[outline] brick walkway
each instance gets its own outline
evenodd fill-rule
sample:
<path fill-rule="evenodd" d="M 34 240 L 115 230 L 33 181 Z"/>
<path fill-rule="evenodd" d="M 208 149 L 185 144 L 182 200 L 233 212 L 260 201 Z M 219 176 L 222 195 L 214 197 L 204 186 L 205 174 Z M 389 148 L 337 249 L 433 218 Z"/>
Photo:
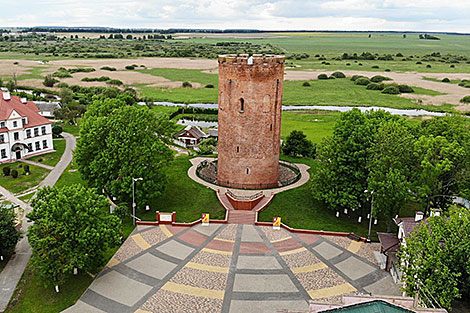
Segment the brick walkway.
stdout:
<path fill-rule="evenodd" d="M 346 238 L 291 233 L 285 230 L 275 231 L 270 227 L 231 224 L 225 225 L 215 224 L 205 227 L 200 224 L 190 228 L 167 226 L 139 226 L 125 242 L 75 305 L 64 311 L 68 313 L 79 312 L 111 312 L 115 313 L 134 312 L 142 313 L 181 312 L 212 312 L 248 313 L 273 312 L 284 309 L 297 310 L 307 310 L 308 299 L 335 301 L 343 294 L 360 292 L 384 295 L 400 295 L 389 274 L 379 269 L 374 258 L 374 251 L 380 248 L 375 244 L 366 244 L 353 241 Z"/>

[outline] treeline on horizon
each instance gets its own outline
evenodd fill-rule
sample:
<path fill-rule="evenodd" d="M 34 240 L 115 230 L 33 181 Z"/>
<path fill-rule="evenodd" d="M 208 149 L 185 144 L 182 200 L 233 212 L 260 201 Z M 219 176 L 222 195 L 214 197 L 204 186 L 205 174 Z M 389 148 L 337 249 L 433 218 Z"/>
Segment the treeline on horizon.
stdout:
<path fill-rule="evenodd" d="M 269 33 L 278 32 L 301 33 L 386 33 L 409 34 L 420 34 L 424 33 L 454 35 L 470 35 L 470 33 L 446 32 L 438 32 L 432 31 L 428 32 L 418 31 L 375 31 L 371 30 L 365 31 L 354 30 L 356 31 L 338 30 L 270 30 L 248 29 L 201 29 L 179 28 L 160 29 L 156 28 L 155 29 L 149 28 L 121 28 L 99 27 L 68 27 L 46 26 L 36 27 L 24 28 L 16 27 L 16 29 L 22 29 L 18 32 L 68 32 L 74 33 L 78 32 L 89 33 L 159 33 L 163 34 L 182 33 Z M 0 31 L 8 32 L 7 28 Z"/>

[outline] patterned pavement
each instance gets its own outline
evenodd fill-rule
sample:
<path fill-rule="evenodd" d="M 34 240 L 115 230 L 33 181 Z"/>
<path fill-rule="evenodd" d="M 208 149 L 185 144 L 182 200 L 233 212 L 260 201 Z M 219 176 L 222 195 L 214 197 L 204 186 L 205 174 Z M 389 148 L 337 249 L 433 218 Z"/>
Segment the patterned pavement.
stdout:
<path fill-rule="evenodd" d="M 373 250 L 379 250 L 378 244 L 367 244 L 340 237 L 295 234 L 282 229 L 276 232 L 270 227 L 229 224 L 211 224 L 210 226 L 176 227 L 167 225 L 153 226 L 139 226 L 117 252 L 75 305 L 64 311 L 68 313 L 82 312 L 143 313 L 178 312 L 210 312 L 245 313 L 275 312 L 279 310 L 308 310 L 307 300 L 326 301 L 337 301 L 343 293 L 369 293 L 381 295 L 401 295 L 388 273 L 378 269 Z"/>

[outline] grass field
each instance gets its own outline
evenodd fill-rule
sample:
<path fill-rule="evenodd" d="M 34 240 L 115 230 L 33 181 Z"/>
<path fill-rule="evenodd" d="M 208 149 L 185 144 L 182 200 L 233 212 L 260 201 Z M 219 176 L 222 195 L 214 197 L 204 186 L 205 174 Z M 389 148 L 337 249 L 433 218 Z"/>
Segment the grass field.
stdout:
<path fill-rule="evenodd" d="M 29 165 L 30 169 L 30 175 L 24 175 L 23 166 L 24 168 L 25 163 L 17 162 L 0 165 L 0 185 L 7 189 L 13 193 L 19 193 L 37 185 L 49 174 L 49 170 L 33 165 Z M 13 178 L 10 176 L 3 176 L 3 168 L 7 166 L 17 170 L 19 174 L 17 178 Z"/>
<path fill-rule="evenodd" d="M 55 166 L 59 161 L 65 149 L 66 144 L 64 139 L 54 139 L 53 144 L 56 151 L 42 155 L 35 156 L 28 159 L 28 160 L 40 163 L 51 166 Z M 41 161 L 38 160 L 43 160 Z"/>

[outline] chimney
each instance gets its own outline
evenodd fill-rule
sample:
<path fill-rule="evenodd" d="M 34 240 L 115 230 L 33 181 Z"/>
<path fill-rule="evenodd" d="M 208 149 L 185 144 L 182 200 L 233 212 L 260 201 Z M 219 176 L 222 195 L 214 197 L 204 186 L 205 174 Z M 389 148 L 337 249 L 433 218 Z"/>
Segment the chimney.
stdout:
<path fill-rule="evenodd" d="M 421 221 L 423 219 L 424 215 L 424 213 L 420 211 L 417 211 L 415 214 L 415 222 Z"/>
<path fill-rule="evenodd" d="M 440 216 L 440 209 L 432 209 L 430 215 L 432 217 L 436 216 Z"/>
<path fill-rule="evenodd" d="M 9 100 L 11 99 L 11 96 L 9 92 L 5 92 L 1 93 L 3 94 L 3 99 L 8 101 Z"/>
<path fill-rule="evenodd" d="M 21 98 L 21 102 L 24 104 L 28 103 L 27 102 L 27 98 Z"/>

